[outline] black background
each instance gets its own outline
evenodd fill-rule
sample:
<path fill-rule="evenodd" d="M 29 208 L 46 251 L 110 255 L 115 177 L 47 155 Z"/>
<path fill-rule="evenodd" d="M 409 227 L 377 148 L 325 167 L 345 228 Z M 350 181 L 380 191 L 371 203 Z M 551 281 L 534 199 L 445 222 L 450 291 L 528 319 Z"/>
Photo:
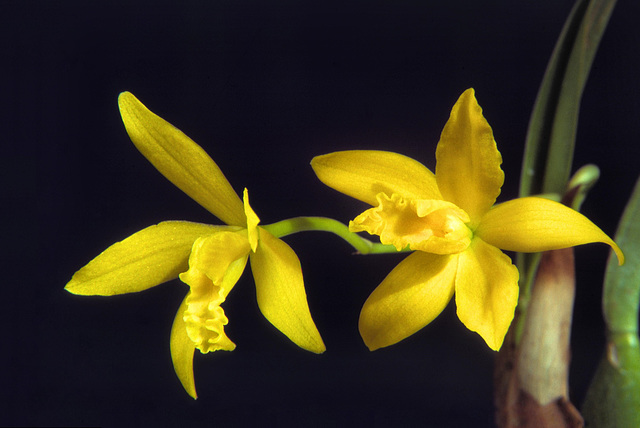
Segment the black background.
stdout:
<path fill-rule="evenodd" d="M 155 171 L 130 143 L 119 116 L 116 102 L 119 91 L 130 90 L 153 111 L 182 129 L 214 158 L 236 190 L 250 189 L 252 205 L 264 224 L 299 215 L 325 215 L 346 222 L 362 211 L 363 205 L 320 184 L 308 164 L 312 156 L 342 149 L 383 149 L 407 154 L 433 169 L 435 146 L 454 102 L 466 87 L 474 87 L 504 158 L 506 181 L 500 201 L 516 197 L 524 139 L 531 108 L 552 48 L 573 3 L 569 1 L 458 1 L 445 2 L 391 1 L 357 2 L 231 1 L 0 2 L 0 26 L 3 78 L 1 175 L 3 288 L 0 425 L 185 426 L 493 426 L 492 375 L 494 353 L 458 321 L 453 303 L 430 326 L 399 344 L 370 354 L 357 333 L 357 319 L 362 302 L 403 256 L 353 256 L 347 244 L 327 234 L 307 233 L 285 238 L 301 259 L 311 311 L 328 348 L 320 357 L 298 349 L 264 319 L 257 308 L 252 277 L 248 269 L 223 306 L 230 322 L 225 331 L 238 346 L 234 352 L 196 355 L 194 366 L 199 400 L 188 398 L 174 374 L 169 353 L 169 330 L 186 287 L 177 280 L 138 294 L 106 298 L 73 296 L 62 289 L 73 273 L 109 245 L 149 225 L 168 219 L 220 223 Z M 640 130 L 640 38 L 638 2 L 622 0 L 612 16 L 583 98 L 575 164 L 599 163 L 603 176 L 582 210 L 611 235 L 638 173 Z M 601 352 L 604 339 L 599 300 L 607 248 L 593 245 L 577 249 L 578 284 L 572 345 L 571 396 L 580 404 Z"/>

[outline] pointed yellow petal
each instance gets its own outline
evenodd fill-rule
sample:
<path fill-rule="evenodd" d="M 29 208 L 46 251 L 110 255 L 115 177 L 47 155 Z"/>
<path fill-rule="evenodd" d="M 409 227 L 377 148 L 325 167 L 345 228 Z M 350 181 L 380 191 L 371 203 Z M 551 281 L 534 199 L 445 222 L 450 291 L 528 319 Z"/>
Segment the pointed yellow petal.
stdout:
<path fill-rule="evenodd" d="M 257 301 L 260 309 L 265 318 L 297 345 L 312 352 L 321 353 L 326 349 L 321 337 L 311 317 L 306 297 L 300 263 L 294 251 L 285 243 L 272 235 L 264 229 L 259 228 L 260 238 L 257 251 L 250 255 L 251 266 L 256 286 Z"/>
<path fill-rule="evenodd" d="M 74 294 L 107 296 L 141 291 L 178 277 L 179 273 L 187 270 L 189 254 L 197 237 L 209 235 L 221 230 L 237 230 L 237 228 L 179 221 L 167 221 L 144 229 L 119 242 L 115 243 L 74 274 L 65 289 Z"/>
<path fill-rule="evenodd" d="M 193 369 L 193 357 L 195 349 L 195 345 L 191 340 L 187 334 L 186 326 L 183 320 L 183 315 L 186 309 L 186 301 L 189 296 L 188 294 L 180 306 L 177 312 L 172 326 L 170 338 L 170 348 L 173 365 L 176 373 L 185 390 L 192 398 L 197 399 Z"/>
<path fill-rule="evenodd" d="M 230 225 L 245 226 L 246 222 L 241 201 L 220 169 L 204 150 L 181 131 L 149 110 L 129 92 L 122 92 L 118 99 L 122 120 L 132 141 L 138 149 L 154 166 L 162 174 L 185 193 L 221 220 Z"/>
<path fill-rule="evenodd" d="M 495 142 L 491 128 L 482 114 L 482 110 L 475 99 L 474 89 L 468 89 L 460 97 L 454 106 L 449 119 L 443 130 L 436 151 L 436 174 L 437 184 L 445 200 L 452 202 L 469 214 L 472 227 L 476 225 L 480 218 L 495 202 L 504 181 L 504 174 L 500 167 L 502 159 Z"/>
<path fill-rule="evenodd" d="M 243 199 L 244 209 L 245 215 L 247 219 L 247 227 L 248 237 L 252 252 L 255 252 L 257 248 L 258 244 L 259 233 L 257 227 L 260 221 L 260 220 L 256 214 L 253 210 L 249 203 L 248 191 L 245 187 L 243 194 Z"/>
<path fill-rule="evenodd" d="M 557 202 L 537 197 L 527 197 L 513 200 L 497 205 L 484 216 L 475 232 L 480 237 L 488 243 L 504 250 L 522 252 L 537 252 L 565 248 L 595 242 L 600 242 L 611 246 L 618 258 L 619 264 L 624 264 L 624 256 L 618 245 L 599 228 L 588 219 L 580 213 Z"/>
<path fill-rule="evenodd" d="M 369 297 L 362 308 L 359 321 L 359 329 L 364 342 L 371 351 L 394 344 L 417 332 L 428 324 L 441 313 L 453 296 L 457 261 L 457 255 L 437 255 L 418 251 L 410 255 L 395 267 Z"/>
<path fill-rule="evenodd" d="M 390 196 L 395 193 L 406 199 L 442 199 L 433 173 L 420 163 L 408 157 L 396 153 L 381 151 L 366 151 L 357 150 L 336 152 L 313 158 L 311 165 L 319 179 L 328 186 L 343 193 L 372 205 L 377 205 L 376 196 L 382 192 Z"/>
<path fill-rule="evenodd" d="M 235 344 L 229 339 L 224 331 L 224 326 L 228 324 L 228 320 L 221 306 L 244 270 L 250 250 L 249 242 L 243 234 L 223 231 L 206 237 L 200 238 L 194 243 L 191 255 L 189 259 L 189 271 L 180 274 L 180 279 L 190 286 L 190 292 L 186 300 L 187 307 L 184 313 L 184 320 L 188 336 L 202 353 L 224 350 L 230 351 L 235 349 Z"/>
<path fill-rule="evenodd" d="M 490 348 L 496 351 L 501 347 L 505 336 L 513 318 L 518 298 L 518 271 L 509 258 L 499 249 L 486 243 L 479 238 L 475 238 L 468 249 L 459 255 L 458 269 L 456 277 L 455 290 L 457 313 L 459 318 L 467 328 L 478 333 L 485 341 Z"/>

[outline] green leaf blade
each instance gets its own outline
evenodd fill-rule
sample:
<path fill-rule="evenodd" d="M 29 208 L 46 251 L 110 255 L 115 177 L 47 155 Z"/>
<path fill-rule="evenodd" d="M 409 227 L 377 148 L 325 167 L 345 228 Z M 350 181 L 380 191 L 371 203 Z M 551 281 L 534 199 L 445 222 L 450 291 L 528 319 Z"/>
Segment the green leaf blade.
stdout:
<path fill-rule="evenodd" d="M 520 197 L 543 193 L 563 193 L 571 170 L 581 98 L 599 44 L 615 4 L 617 0 L 578 0 L 566 22 L 546 70 L 533 110 L 528 130 L 520 186 Z"/>
<path fill-rule="evenodd" d="M 640 178 L 639 178 L 621 220 L 616 236 L 616 241 L 625 253 L 627 263 L 619 267 L 612 256 L 609 260 L 605 279 L 603 295 L 603 309 L 607 330 L 607 348 L 588 391 L 583 408 L 584 416 L 590 427 L 640 427 L 640 341 L 638 337 L 638 312 L 640 301 Z"/>

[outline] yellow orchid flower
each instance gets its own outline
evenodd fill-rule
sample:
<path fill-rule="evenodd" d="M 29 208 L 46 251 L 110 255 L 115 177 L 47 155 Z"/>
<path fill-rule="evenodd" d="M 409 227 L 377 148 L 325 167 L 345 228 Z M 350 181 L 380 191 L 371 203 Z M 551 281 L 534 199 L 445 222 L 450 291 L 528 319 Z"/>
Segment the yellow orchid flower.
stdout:
<path fill-rule="evenodd" d="M 241 200 L 216 164 L 204 150 L 178 129 L 150 111 L 130 93 L 124 91 L 118 99 L 121 116 L 130 138 L 142 154 L 170 181 L 227 225 L 217 226 L 181 221 L 168 221 L 146 228 L 111 246 L 73 275 L 65 289 L 74 294 L 107 296 L 141 291 L 179 277 L 190 289 L 177 312 L 170 335 L 171 355 L 175 370 L 184 388 L 193 398 L 197 398 L 193 370 L 193 357 L 195 348 L 204 353 L 219 350 L 234 350 L 235 344 L 225 335 L 224 328 L 228 321 L 221 306 L 241 275 L 249 258 L 255 282 L 258 305 L 265 318 L 301 348 L 317 353 L 325 352 L 325 346 L 309 312 L 299 259 L 288 245 L 258 225 L 260 220 L 250 206 L 246 188 Z"/>
<path fill-rule="evenodd" d="M 437 147 L 435 174 L 417 161 L 396 153 L 380 151 L 342 151 L 315 157 L 311 164 L 319 179 L 328 186 L 373 206 L 350 222 L 349 229 L 354 232 L 365 231 L 379 236 L 381 243 L 394 245 L 398 249 L 416 250 L 391 271 L 365 302 L 359 320 L 359 329 L 365 343 L 371 350 L 395 344 L 420 330 L 438 316 L 455 294 L 457 315 L 467 328 L 478 333 L 492 350 L 499 350 L 513 317 L 518 298 L 518 270 L 501 250 L 524 252 L 538 252 L 600 241 L 611 246 L 623 264 L 623 254 L 613 241 L 583 215 L 557 202 L 537 197 L 520 198 L 494 206 L 504 180 L 504 174 L 500 167 L 502 160 L 489 125 L 483 116 L 472 89 L 467 89 L 454 106 Z"/>

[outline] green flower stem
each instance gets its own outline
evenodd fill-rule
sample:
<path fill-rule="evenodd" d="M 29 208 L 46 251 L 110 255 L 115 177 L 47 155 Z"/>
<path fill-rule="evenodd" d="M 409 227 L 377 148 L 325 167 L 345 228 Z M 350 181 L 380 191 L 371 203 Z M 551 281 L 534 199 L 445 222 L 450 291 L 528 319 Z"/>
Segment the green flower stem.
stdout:
<path fill-rule="evenodd" d="M 348 226 L 334 219 L 322 217 L 297 217 L 284 220 L 269 225 L 261 226 L 275 236 L 280 238 L 281 237 L 300 232 L 311 231 L 320 231 L 333 233 L 343 239 L 358 251 L 359 254 L 372 254 L 395 253 L 399 252 L 394 246 L 377 243 L 372 242 L 352 232 L 350 232 Z M 407 248 L 401 251 L 409 251 Z"/>

